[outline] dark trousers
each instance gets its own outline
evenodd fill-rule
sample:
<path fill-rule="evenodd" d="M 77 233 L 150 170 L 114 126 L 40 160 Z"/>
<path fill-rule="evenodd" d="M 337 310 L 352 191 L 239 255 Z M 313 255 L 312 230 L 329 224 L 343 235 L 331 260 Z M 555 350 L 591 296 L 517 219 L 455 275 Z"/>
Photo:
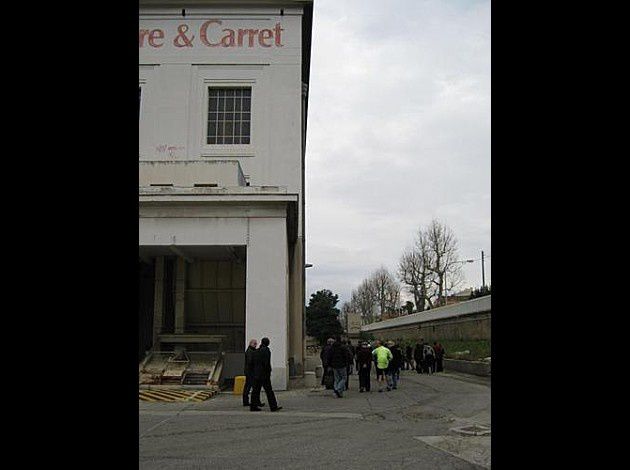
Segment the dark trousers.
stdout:
<path fill-rule="evenodd" d="M 359 368 L 359 380 L 360 388 L 361 388 L 367 391 L 370 391 L 370 375 L 371 367 L 367 367 L 365 368 Z"/>
<path fill-rule="evenodd" d="M 345 386 L 345 390 L 349 390 L 349 386 L 350 376 L 352 373 L 352 365 L 348 365 L 347 368 L 346 381 Z"/>
<path fill-rule="evenodd" d="M 252 408 L 256 406 L 256 404 L 260 403 L 260 397 L 261 389 L 264 388 L 269 406 L 272 411 L 278 407 L 275 395 L 272 389 L 270 377 L 262 377 L 264 378 L 255 379 L 253 385 L 252 394 L 250 404 Z"/>
<path fill-rule="evenodd" d="M 443 359 L 442 357 L 438 357 L 436 360 L 436 372 L 442 372 L 443 370 Z"/>
<path fill-rule="evenodd" d="M 432 374 L 435 370 L 435 360 L 433 356 L 429 355 L 425 360 L 425 365 L 427 373 Z"/>
<path fill-rule="evenodd" d="M 246 379 L 243 391 L 242 397 L 243 401 L 243 405 L 249 405 L 250 402 L 249 397 L 250 391 L 252 390 L 253 386 L 253 377 L 249 375 L 246 375 Z"/>
<path fill-rule="evenodd" d="M 242 396 L 243 400 L 243 405 L 248 406 L 250 403 L 250 391 L 252 392 L 251 399 L 252 397 L 251 403 L 255 405 L 260 405 L 260 400 L 258 396 L 258 402 L 254 402 L 253 399 L 254 398 L 253 389 L 255 380 L 252 375 L 248 375 L 247 374 Z"/>

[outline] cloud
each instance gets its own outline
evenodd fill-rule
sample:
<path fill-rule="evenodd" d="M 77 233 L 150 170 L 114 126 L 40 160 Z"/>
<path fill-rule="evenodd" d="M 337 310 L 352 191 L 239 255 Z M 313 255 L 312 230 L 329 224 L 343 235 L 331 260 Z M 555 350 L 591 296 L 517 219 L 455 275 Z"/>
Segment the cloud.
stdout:
<path fill-rule="evenodd" d="M 478 258 L 481 248 L 490 253 L 490 2 L 402 1 L 346 1 L 318 0 L 315 4 L 309 104 L 309 126 L 307 139 L 307 261 L 315 266 L 307 271 L 307 294 L 326 287 L 340 294 L 341 300 L 348 300 L 351 290 L 374 269 L 382 264 L 394 270 L 402 250 L 411 243 L 416 229 L 436 217 L 451 226 L 459 239 L 461 258 Z M 480 285 L 479 263 L 465 266 L 466 285 Z M 490 262 L 486 266 L 486 280 L 490 279 Z"/>

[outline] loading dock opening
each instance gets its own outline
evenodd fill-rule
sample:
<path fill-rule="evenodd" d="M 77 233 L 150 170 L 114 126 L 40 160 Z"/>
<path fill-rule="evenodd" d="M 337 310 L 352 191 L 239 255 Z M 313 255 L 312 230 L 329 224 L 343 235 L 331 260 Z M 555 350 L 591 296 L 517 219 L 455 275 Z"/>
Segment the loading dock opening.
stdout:
<path fill-rule="evenodd" d="M 144 362 L 143 367 L 151 369 L 151 365 L 145 360 L 152 353 L 178 352 L 197 353 L 212 353 L 222 358 L 223 378 L 229 378 L 242 373 L 243 347 L 245 340 L 246 264 L 246 246 L 200 246 L 156 247 L 142 246 L 139 251 L 140 258 L 139 339 L 139 360 Z"/>

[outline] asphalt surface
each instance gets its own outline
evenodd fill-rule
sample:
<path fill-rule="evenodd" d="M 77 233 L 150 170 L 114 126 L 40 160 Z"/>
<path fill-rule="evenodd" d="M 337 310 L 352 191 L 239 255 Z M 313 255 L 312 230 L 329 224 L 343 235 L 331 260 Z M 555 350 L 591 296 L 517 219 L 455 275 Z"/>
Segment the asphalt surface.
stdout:
<path fill-rule="evenodd" d="M 451 429 L 473 425 L 490 427 L 490 379 L 451 373 L 419 375 L 412 371 L 403 371 L 398 390 L 380 393 L 373 378 L 371 393 L 359 393 L 357 375 L 351 376 L 350 390 L 340 400 L 327 390 L 297 390 L 275 393 L 283 409 L 275 413 L 267 411 L 252 413 L 242 406 L 241 397 L 226 392 L 201 403 L 139 403 L 140 441 L 139 469 L 233 469 L 248 468 L 315 469 L 331 467 L 358 469 L 392 468 L 437 469 L 473 469 L 490 468 L 490 436 L 464 436 Z"/>

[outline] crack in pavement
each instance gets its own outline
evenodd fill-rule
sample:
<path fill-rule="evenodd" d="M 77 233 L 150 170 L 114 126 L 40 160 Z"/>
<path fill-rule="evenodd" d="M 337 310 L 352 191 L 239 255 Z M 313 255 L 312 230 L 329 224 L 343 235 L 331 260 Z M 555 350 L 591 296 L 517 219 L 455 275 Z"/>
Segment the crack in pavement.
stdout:
<path fill-rule="evenodd" d="M 243 425 L 228 427 L 223 427 L 220 429 L 212 429 L 212 428 L 194 431 L 177 431 L 160 434 L 156 434 L 149 436 L 147 434 L 150 430 L 142 436 L 153 437 L 160 437 L 190 435 L 216 432 L 220 432 L 236 430 L 259 429 L 261 427 L 260 423 L 255 423 L 250 425 Z M 331 417 L 327 418 L 321 417 L 323 418 L 310 419 L 281 423 L 274 423 L 274 429 L 278 429 L 278 428 L 303 424 L 311 423 L 324 422 L 339 419 L 336 417 Z M 153 429 L 155 429 L 158 425 L 163 423 L 158 423 Z M 164 421 L 171 419 L 176 416 L 173 416 Z"/>
<path fill-rule="evenodd" d="M 169 421 L 179 416 L 181 412 L 185 411 L 188 408 L 195 406 L 194 404 L 190 404 L 177 411 L 176 414 L 173 415 L 161 421 L 155 425 L 150 428 L 138 437 L 140 438 L 138 439 L 142 439 L 155 429 Z"/>

